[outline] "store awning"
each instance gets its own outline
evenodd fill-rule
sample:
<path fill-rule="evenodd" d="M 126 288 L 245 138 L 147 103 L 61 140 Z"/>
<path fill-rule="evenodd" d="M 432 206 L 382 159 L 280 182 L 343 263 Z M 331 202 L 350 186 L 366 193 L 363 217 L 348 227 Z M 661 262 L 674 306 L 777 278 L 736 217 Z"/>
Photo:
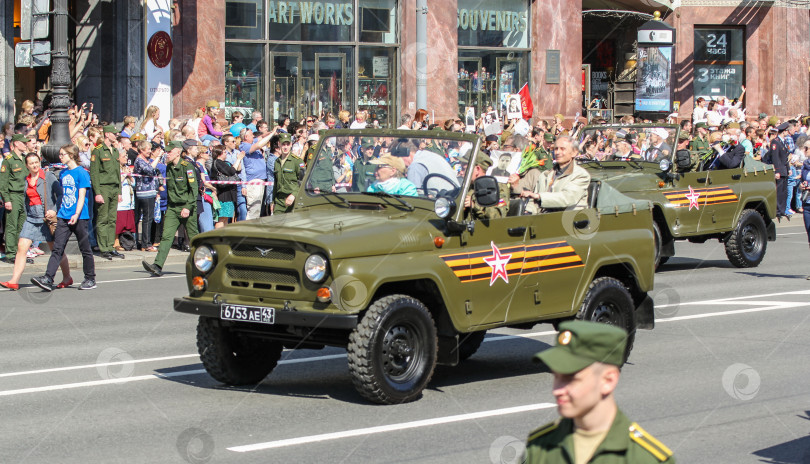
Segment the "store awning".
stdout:
<path fill-rule="evenodd" d="M 583 10 L 614 10 L 637 11 L 651 14 L 655 11 L 660 11 L 663 15 L 669 10 L 673 9 L 676 0 L 582 0 Z"/>

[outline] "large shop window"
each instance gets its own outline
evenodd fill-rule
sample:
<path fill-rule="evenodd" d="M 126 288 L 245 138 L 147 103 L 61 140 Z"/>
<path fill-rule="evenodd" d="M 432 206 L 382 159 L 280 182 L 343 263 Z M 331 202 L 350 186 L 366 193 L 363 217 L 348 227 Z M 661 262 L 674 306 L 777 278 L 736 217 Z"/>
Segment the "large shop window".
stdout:
<path fill-rule="evenodd" d="M 509 94 L 517 93 L 528 80 L 529 72 L 530 22 L 530 11 L 529 2 L 525 0 L 458 0 L 458 38 L 459 44 L 458 97 L 459 115 L 465 115 L 467 107 L 473 107 L 477 116 L 494 109 L 501 113 Z"/>
<path fill-rule="evenodd" d="M 237 84 L 252 76 L 267 89 L 265 102 L 254 97 L 256 107 L 265 111 L 265 118 L 276 120 L 282 114 L 287 114 L 295 121 L 309 115 L 336 114 L 343 109 L 349 111 L 368 110 L 371 120 L 377 120 L 383 127 L 395 123 L 397 111 L 398 7 L 396 0 L 338 0 L 324 1 L 230 0 L 226 2 L 226 53 L 229 57 L 226 69 L 229 93 L 239 94 Z M 239 61 L 238 56 L 245 55 L 251 49 L 253 74 L 246 70 L 248 63 Z M 237 96 L 227 101 L 229 107 L 242 107 L 247 99 Z M 254 24 L 259 25 L 249 33 L 246 28 Z M 253 43 L 238 43 L 250 39 Z"/>
<path fill-rule="evenodd" d="M 702 96 L 707 99 L 715 99 L 721 96 L 734 99 L 740 93 L 740 89 L 745 81 L 744 71 L 745 65 L 744 28 L 738 28 L 696 27 L 694 39 L 694 92 L 695 98 Z"/>
<path fill-rule="evenodd" d="M 260 40 L 264 38 L 264 34 L 266 27 L 264 16 L 264 6 L 265 0 L 240 0 L 236 1 L 228 1 L 225 6 L 226 10 L 225 15 L 226 20 L 225 35 L 226 39 L 235 39 Z"/>
<path fill-rule="evenodd" d="M 225 115 L 229 119 L 234 111 L 241 111 L 249 121 L 251 113 L 255 110 L 261 110 L 264 106 L 264 83 L 263 79 L 264 59 L 264 46 L 260 44 L 239 44 L 227 43 L 225 49 L 226 85 L 225 94 Z"/>

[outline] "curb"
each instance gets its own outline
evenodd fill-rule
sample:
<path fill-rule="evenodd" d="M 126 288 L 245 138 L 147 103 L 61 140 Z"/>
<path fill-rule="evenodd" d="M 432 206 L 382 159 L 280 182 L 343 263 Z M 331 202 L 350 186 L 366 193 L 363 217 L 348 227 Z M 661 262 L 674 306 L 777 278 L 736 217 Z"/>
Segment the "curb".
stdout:
<path fill-rule="evenodd" d="M 94 255 L 95 270 L 132 267 L 141 268 L 141 261 L 145 259 L 152 261 L 157 254 L 153 252 L 148 253 L 137 251 L 121 252 L 125 255 L 125 259 L 115 258 L 108 260 Z M 34 264 L 27 264 L 25 268 L 25 272 L 36 271 L 45 271 L 48 263 L 49 251 L 45 254 L 36 258 Z M 185 263 L 190 253 L 179 251 L 172 249 L 169 254 L 164 265 L 172 264 Z M 82 269 L 82 256 L 79 254 L 68 254 L 68 261 L 70 268 L 80 270 Z M 0 262 L 0 275 L 12 274 L 13 265 L 2 262 Z"/>

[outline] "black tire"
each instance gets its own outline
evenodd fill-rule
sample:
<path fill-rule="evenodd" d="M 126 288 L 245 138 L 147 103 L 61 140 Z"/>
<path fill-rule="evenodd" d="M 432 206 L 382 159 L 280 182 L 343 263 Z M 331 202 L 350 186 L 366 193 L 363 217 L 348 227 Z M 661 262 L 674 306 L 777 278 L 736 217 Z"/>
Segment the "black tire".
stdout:
<path fill-rule="evenodd" d="M 218 319 L 200 316 L 197 328 L 197 344 L 199 355 L 205 369 L 214 379 L 225 384 L 235 386 L 256 384 L 263 380 L 276 366 L 283 350 L 283 345 L 279 342 L 275 342 L 232 332 L 228 329 L 221 326 Z"/>
<path fill-rule="evenodd" d="M 765 222 L 761 215 L 755 210 L 745 209 L 742 213 L 735 228 L 725 245 L 726 253 L 729 260 L 733 265 L 739 268 L 757 267 L 764 257 L 767 246 L 767 235 Z"/>
<path fill-rule="evenodd" d="M 434 322 L 427 308 L 420 301 L 405 295 L 398 294 L 384 297 L 376 301 L 371 305 L 354 331 L 350 334 L 348 349 L 348 364 L 354 386 L 361 395 L 370 401 L 382 404 L 397 404 L 413 401 L 419 398 L 433 374 L 437 360 L 437 335 Z"/>
<path fill-rule="evenodd" d="M 604 323 L 622 328 L 628 333 L 627 342 L 622 362 L 626 362 L 632 349 L 636 330 L 634 315 L 634 306 L 631 294 L 625 286 L 617 279 L 610 277 L 602 277 L 594 280 L 590 286 L 577 317 L 582 320 Z"/>
<path fill-rule="evenodd" d="M 653 222 L 654 241 L 655 251 L 655 269 L 658 270 L 660 266 L 668 261 L 669 257 L 661 256 L 662 247 L 663 243 L 663 236 L 661 232 L 660 227 L 657 222 Z"/>
<path fill-rule="evenodd" d="M 486 334 L 486 331 L 479 331 L 477 332 L 465 333 L 459 334 L 459 362 L 463 361 L 475 354 L 482 344 Z"/>

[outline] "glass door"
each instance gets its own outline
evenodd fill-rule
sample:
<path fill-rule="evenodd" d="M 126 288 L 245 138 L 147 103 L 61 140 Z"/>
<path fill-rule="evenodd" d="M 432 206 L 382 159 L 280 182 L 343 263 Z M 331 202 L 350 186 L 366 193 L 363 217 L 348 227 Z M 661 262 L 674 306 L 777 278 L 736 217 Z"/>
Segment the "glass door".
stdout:
<path fill-rule="evenodd" d="M 481 58 L 475 58 L 459 57 L 458 96 L 459 114 L 466 114 L 466 107 L 474 107 L 476 116 L 480 116 L 482 112 L 482 93 L 484 89 L 483 83 L 485 76 L 482 76 L 482 62 Z"/>
<path fill-rule="evenodd" d="M 305 116 L 306 110 L 303 100 L 303 94 L 300 79 L 301 61 L 301 53 L 273 52 L 270 55 L 271 71 L 270 69 L 271 79 L 273 120 L 276 120 L 287 111 L 292 121 L 298 120 Z"/>
<path fill-rule="evenodd" d="M 315 69 L 317 92 L 317 100 L 313 109 L 317 112 L 313 113 L 319 115 L 323 112 L 330 113 L 336 116 L 340 110 L 349 107 L 346 98 L 346 55 L 342 53 L 315 53 Z"/>
<path fill-rule="evenodd" d="M 525 77 L 523 74 L 522 60 L 508 57 L 496 57 L 496 67 L 498 79 L 497 94 L 493 100 L 499 103 L 502 112 L 505 108 L 506 99 L 509 94 L 514 94 L 518 92 L 525 81 Z"/>

